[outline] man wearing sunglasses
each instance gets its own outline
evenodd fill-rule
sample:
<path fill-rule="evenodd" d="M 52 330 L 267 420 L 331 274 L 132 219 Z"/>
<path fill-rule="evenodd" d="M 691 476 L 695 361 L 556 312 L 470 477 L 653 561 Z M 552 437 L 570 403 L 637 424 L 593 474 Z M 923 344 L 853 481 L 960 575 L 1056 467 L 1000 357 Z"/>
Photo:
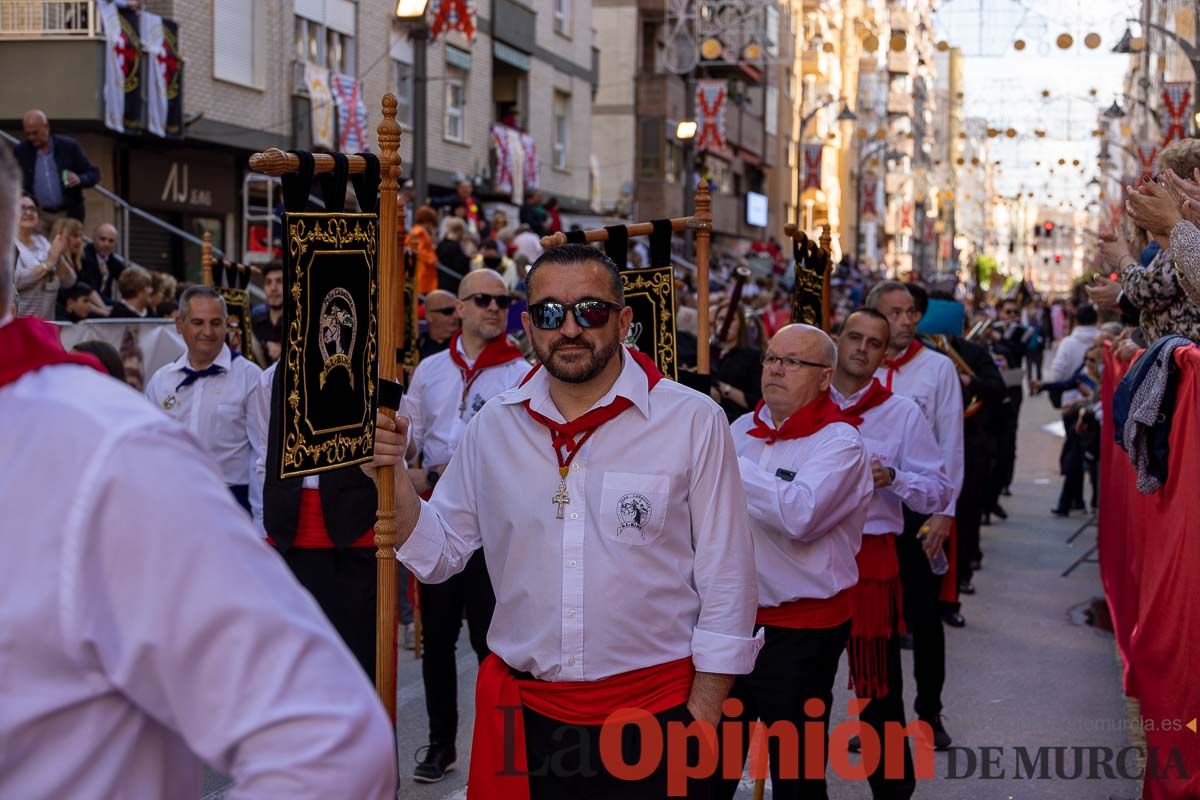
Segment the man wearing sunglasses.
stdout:
<path fill-rule="evenodd" d="M 860 418 L 845 415 L 829 396 L 836 359 L 834 344 L 822 330 L 808 325 L 794 324 L 783 327 L 770 341 L 763 354 L 762 399 L 753 412 L 738 418 L 731 427 L 749 511 L 757 566 L 758 608 L 755 624 L 764 628 L 765 644 L 752 672 L 736 679 L 730 697 L 741 702 L 727 724 L 731 726 L 761 720 L 769 726 L 782 721 L 800 734 L 799 752 L 781 754 L 781 738 L 769 741 L 772 786 L 775 798 L 825 798 L 825 771 L 808 768 L 809 754 L 826 752 L 833 687 L 841 654 L 846 647 L 851 627 L 850 591 L 858 579 L 856 560 L 872 488 L 869 460 L 856 426 Z M 810 721 L 819 718 L 824 730 L 821 743 L 809 739 Z M 721 798 L 734 798 L 739 780 L 724 780 Z M 741 740 L 743 760 L 752 736 L 743 726 Z M 796 772 L 783 770 L 785 764 L 800 765 Z M 821 702 L 819 714 L 810 704 L 814 699 Z"/>
<path fill-rule="evenodd" d="M 424 302 L 425 319 L 427 324 L 427 331 L 420 336 L 418 346 L 422 360 L 446 349 L 451 338 L 461 328 L 461 321 L 458 315 L 458 300 L 454 293 L 438 288 L 427 295 Z"/>
<path fill-rule="evenodd" d="M 447 349 L 419 362 L 400 412 L 408 416 L 410 437 L 424 467 L 408 471 L 416 491 L 428 498 L 460 443 L 469 422 L 491 398 L 517 385 L 530 369 L 520 350 L 506 337 L 507 310 L 511 302 L 501 277 L 488 269 L 469 273 L 460 283 L 456 310 L 462 321 L 462 330 L 452 336 Z M 423 649 L 422 670 L 430 729 L 429 745 L 414 772 L 414 780 L 426 783 L 439 782 L 456 763 L 457 713 L 456 646 L 465 612 L 472 646 L 481 662 L 488 654 L 487 635 L 495 602 L 482 550 L 474 551 L 462 572 L 442 582 L 419 584 Z"/>
<path fill-rule="evenodd" d="M 482 546 L 497 599 L 488 641 L 493 653 L 480 668 L 469 791 L 471 798 L 514 797 L 662 798 L 667 795 L 667 752 L 648 776 L 636 781 L 616 777 L 601 752 L 601 724 L 618 708 L 642 708 L 660 728 L 697 719 L 716 725 L 733 676 L 750 672 L 760 643 L 751 636 L 757 594 L 746 504 L 725 416 L 712 400 L 661 376 L 650 358 L 622 347 L 632 321 L 617 266 L 601 252 L 584 245 L 565 245 L 543 253 L 530 271 L 524 326 L 542 366 L 476 414 L 430 501 L 422 503 L 410 486 L 397 489 L 398 557 L 424 581 L 444 581 L 465 568 L 473 551 Z M 625 728 L 625 763 L 638 762 L 638 737 Z M 688 797 L 708 797 L 712 780 L 691 780 Z"/>

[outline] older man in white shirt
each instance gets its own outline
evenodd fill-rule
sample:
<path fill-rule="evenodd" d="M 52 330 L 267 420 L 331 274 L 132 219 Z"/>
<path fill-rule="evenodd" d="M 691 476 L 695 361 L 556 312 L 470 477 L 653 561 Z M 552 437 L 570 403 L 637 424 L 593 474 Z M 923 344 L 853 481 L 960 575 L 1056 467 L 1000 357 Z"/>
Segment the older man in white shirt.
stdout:
<path fill-rule="evenodd" d="M 470 420 L 494 397 L 516 386 L 530 369 L 521 352 L 506 336 L 507 311 L 512 301 L 500 276 L 489 269 L 466 274 L 458 288 L 457 308 L 463 328 L 451 338 L 448 349 L 420 361 L 403 400 L 400 413 L 409 416 L 411 437 L 424 466 L 409 471 L 415 486 L 426 498 L 432 490 L 457 449 Z M 471 644 L 480 662 L 488 655 L 486 637 L 496 603 L 482 549 L 469 558 L 466 570 L 442 582 L 419 584 L 423 647 L 422 671 L 429 724 L 429 746 L 414 772 L 414 780 L 427 783 L 440 781 L 457 760 L 455 744 L 458 724 L 456 646 L 465 616 L 469 627 Z"/>
<path fill-rule="evenodd" d="M 860 419 L 858 428 L 869 454 L 874 488 L 871 497 L 858 556 L 859 582 L 852 591 L 853 622 L 848 650 L 851 676 L 857 696 L 871 700 L 858 716 L 874 729 L 879 741 L 884 743 L 889 721 L 905 727 L 900 643 L 902 594 L 895 539 L 904 529 L 903 505 L 922 515 L 944 508 L 953 488 L 942 466 L 942 455 L 931 428 L 914 402 L 886 390 L 874 375 L 885 357 L 890 336 L 889 319 L 869 308 L 860 308 L 846 317 L 837 342 L 838 360 L 830 395 L 846 414 Z M 916 788 L 910 748 L 905 739 L 903 773 L 888 774 L 882 761 L 868 777 L 875 800 L 907 800 Z"/>
<path fill-rule="evenodd" d="M 240 354 L 233 354 L 226 343 L 228 313 L 224 299 L 214 289 L 194 285 L 182 293 L 176 327 L 186 343 L 186 352 L 173 362 L 160 368 L 145 386 L 148 399 L 194 434 L 216 461 L 228 487 L 243 508 L 250 512 L 249 486 L 253 460 L 248 427 L 248 400 L 258 383 L 262 370 Z"/>
<path fill-rule="evenodd" d="M 667 795 L 666 759 L 641 780 L 621 780 L 601 756 L 599 726 L 618 708 L 641 708 L 661 726 L 694 718 L 716 725 L 733 676 L 750 672 L 759 644 L 751 635 L 757 594 L 746 504 L 733 447 L 721 410 L 708 397 L 663 379 L 649 358 L 621 347 L 632 320 L 616 265 L 592 247 L 569 245 L 548 250 L 531 271 L 525 328 L 543 365 L 518 388 L 505 393 L 476 414 L 430 501 L 422 504 L 413 488 L 400 486 L 397 500 L 398 556 L 422 581 L 441 581 L 463 569 L 474 549 L 483 546 L 497 603 L 488 641 L 492 654 L 481 667 L 468 798 L 596 796 L 657 799 Z M 706 782 L 692 781 L 690 791 L 707 792 Z"/>
<path fill-rule="evenodd" d="M 834 344 L 822 330 L 808 325 L 787 325 L 772 338 L 763 356 L 762 399 L 754 411 L 733 422 L 732 432 L 750 512 L 759 587 L 756 624 L 764 626 L 765 644 L 752 673 L 737 678 L 730 696 L 742 705 L 722 727 L 761 720 L 769 726 L 783 721 L 797 731 L 798 752 L 783 752 L 787 737 L 770 737 L 769 750 L 774 798 L 825 797 L 825 775 L 810 768 L 808 754 L 815 751 L 805 723 L 819 719 L 826 738 L 838 661 L 849 637 L 851 625 L 850 591 L 859 578 L 855 562 L 872 487 L 867 455 L 852 418 L 845 416 L 830 397 L 829 389 L 836 360 Z M 733 798 L 739 781 L 725 780 L 721 797 Z M 740 739 L 744 756 L 752 736 L 745 730 Z M 813 711 L 812 700 L 820 701 L 820 711 Z"/>
<path fill-rule="evenodd" d="M 235 778 L 230 797 L 393 798 L 395 771 L 392 731 L 374 692 L 311 599 L 256 536 L 195 439 L 129 388 L 103 374 L 92 357 L 64 353 L 53 327 L 34 319 L 12 320 L 0 313 L 0 452 L 9 466 L 0 482 L 0 504 L 13 511 L 0 517 L 0 582 L 7 595 L 0 614 L 0 798 L 183 798 L 200 796 L 205 762 Z M 17 184 L 8 155 L 0 151 L 0 309 L 10 308 L 12 234 Z"/>
<path fill-rule="evenodd" d="M 951 533 L 964 472 L 963 388 L 956 367 L 949 357 L 924 346 L 915 335 L 921 315 L 905 283 L 885 280 L 873 286 L 864 304 L 887 317 L 891 329 L 887 358 L 875 374 L 886 389 L 915 402 L 930 425 L 941 451 L 943 464 L 953 491 L 945 506 L 928 517 L 909 508 L 905 513 L 905 530 L 896 540 L 903 584 L 905 618 L 913 638 L 914 671 L 917 687 L 914 708 L 920 719 L 928 723 L 934 731 L 938 749 L 946 750 L 952 742 L 941 720 L 942 703 L 941 696 L 945 681 L 945 636 L 939 599 L 943 576 L 932 571 L 929 559 L 940 560 L 946 542 Z"/>

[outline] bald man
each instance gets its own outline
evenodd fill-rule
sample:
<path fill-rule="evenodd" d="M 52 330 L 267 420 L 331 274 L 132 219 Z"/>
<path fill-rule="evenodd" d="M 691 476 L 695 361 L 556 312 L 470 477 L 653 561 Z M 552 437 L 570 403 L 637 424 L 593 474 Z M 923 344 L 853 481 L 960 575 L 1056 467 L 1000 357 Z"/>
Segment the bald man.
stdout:
<path fill-rule="evenodd" d="M 758 581 L 757 625 L 765 628 L 765 643 L 751 674 L 738 677 L 730 696 L 743 706 L 733 720 L 743 725 L 758 718 L 769 726 L 781 721 L 793 724 L 798 734 L 799 751 L 782 750 L 796 747 L 797 739 L 770 737 L 769 750 L 774 798 L 826 798 L 824 768 L 808 769 L 805 754 L 826 743 L 807 740 L 811 734 L 805 723 L 819 719 L 826 739 L 838 660 L 847 644 L 851 625 L 851 590 L 859 580 L 856 561 L 873 486 L 869 458 L 856 427 L 861 418 L 846 416 L 829 395 L 838 354 L 831 339 L 817 327 L 796 324 L 783 327 L 771 340 L 763 356 L 762 397 L 755 410 L 733 422 L 732 432 L 750 514 Z M 739 781 L 725 781 L 722 797 L 733 798 Z M 744 756 L 751 737 L 747 729 L 741 738 Z"/>
<path fill-rule="evenodd" d="M 105 303 L 112 305 L 115 299 L 113 292 L 118 278 L 125 267 L 124 261 L 115 253 L 118 241 L 118 232 L 112 224 L 100 223 L 94 230 L 92 242 L 85 246 L 81 261 L 80 279 L 96 289 Z"/>
<path fill-rule="evenodd" d="M 505 335 L 508 311 L 513 300 L 499 274 L 487 269 L 468 273 L 460 282 L 455 307 L 462 329 L 451 336 L 447 349 L 420 361 L 400 411 L 410 419 L 410 439 L 421 464 L 409 472 L 417 492 L 428 498 L 435 491 L 438 481 L 462 439 L 468 423 L 490 399 L 517 385 L 530 369 L 519 348 Z M 486 637 L 496 603 L 481 548 L 472 555 L 466 569 L 443 583 L 419 585 L 423 651 L 422 668 L 430 727 L 429 747 L 414 772 L 416 782 L 439 782 L 456 763 L 457 707 L 457 673 L 455 647 L 466 614 L 472 646 L 481 663 L 489 654 Z M 427 300 L 427 316 L 431 301 L 436 308 L 442 293 L 432 293 Z"/>
<path fill-rule="evenodd" d="M 420 358 L 424 359 L 447 348 L 450 338 L 461 328 L 461 320 L 458 314 L 458 297 L 452 292 L 438 288 L 426 295 L 424 303 L 424 313 L 428 331 L 420 336 L 419 341 Z"/>
<path fill-rule="evenodd" d="M 51 133 L 49 123 L 43 111 L 35 109 L 24 114 L 23 127 L 25 139 L 12 150 L 22 171 L 24 191 L 36 197 L 41 205 L 42 223 L 47 231 L 57 217 L 68 216 L 84 221 L 84 205 L 82 189 L 92 187 L 100 181 L 100 171 L 90 161 L 77 141 L 72 138 Z"/>

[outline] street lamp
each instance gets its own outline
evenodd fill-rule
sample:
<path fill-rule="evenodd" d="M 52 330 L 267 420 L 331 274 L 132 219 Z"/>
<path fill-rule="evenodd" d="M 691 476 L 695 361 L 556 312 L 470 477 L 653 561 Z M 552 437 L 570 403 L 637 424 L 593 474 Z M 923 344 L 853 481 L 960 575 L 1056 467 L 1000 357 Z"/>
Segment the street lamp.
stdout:
<path fill-rule="evenodd" d="M 1115 100 L 1113 103 L 1103 114 L 1106 119 L 1114 120 L 1122 118 L 1127 115 Z"/>
<path fill-rule="evenodd" d="M 836 119 L 839 122 L 858 122 L 858 116 L 853 111 L 849 109 L 848 104 L 844 104 L 842 110 L 839 114 Z"/>
<path fill-rule="evenodd" d="M 694 120 L 682 120 L 677 123 L 675 133 L 675 138 L 681 141 L 690 140 L 695 137 L 697 130 L 697 122 Z"/>
<path fill-rule="evenodd" d="M 1127 26 L 1122 36 L 1117 44 L 1112 48 L 1112 52 L 1118 54 L 1130 54 L 1135 52 L 1132 46 L 1133 36 L 1130 28 Z"/>
<path fill-rule="evenodd" d="M 413 134 L 413 174 L 415 203 L 419 205 L 428 202 L 427 139 L 427 44 L 429 31 L 425 19 L 428 0 L 397 0 L 396 17 L 409 25 L 409 36 L 413 43 L 413 112 L 412 116 Z"/>

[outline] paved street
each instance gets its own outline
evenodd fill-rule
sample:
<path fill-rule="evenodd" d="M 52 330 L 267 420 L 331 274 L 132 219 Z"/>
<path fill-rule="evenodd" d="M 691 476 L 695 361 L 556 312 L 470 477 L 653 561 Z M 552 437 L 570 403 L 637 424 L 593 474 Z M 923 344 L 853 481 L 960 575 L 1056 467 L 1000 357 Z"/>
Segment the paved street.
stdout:
<path fill-rule="evenodd" d="M 1012 800 L 1131 800 L 1139 795 L 1135 781 L 1032 780 L 1015 778 L 1019 746 L 1033 755 L 1037 747 L 1124 747 L 1130 743 L 1126 705 L 1120 691 L 1119 668 L 1112 635 L 1084 625 L 1083 608 L 1101 593 L 1096 564 L 1086 562 L 1065 579 L 1059 574 L 1094 542 L 1095 528 L 1090 528 L 1070 546 L 1065 542 L 1085 518 L 1057 519 L 1048 514 L 1058 492 L 1057 458 L 1060 439 L 1045 427 L 1058 419 L 1044 398 L 1024 403 L 1017 478 L 1012 497 L 1003 499 L 1011 519 L 984 529 L 984 569 L 974 578 L 978 594 L 963 599 L 967 628 L 947 631 L 946 725 L 958 746 L 975 750 L 977 763 L 971 776 L 948 781 L 948 755 L 936 755 L 938 780 L 920 784 L 916 797 L 933 799 Z M 426 742 L 426 723 L 419 665 L 407 651 L 401 661 L 398 685 L 400 796 L 414 800 L 448 800 L 465 797 L 465 766 L 469 757 L 471 708 L 476 668 L 464 633 L 460 646 L 459 684 L 462 713 L 458 749 L 462 768 L 438 785 L 419 785 L 410 780 L 415 751 Z M 981 747 L 1001 748 L 995 779 L 982 780 L 978 754 Z M 833 778 L 830 795 L 835 800 L 869 797 L 868 788 Z M 835 703 L 835 721 L 845 718 L 846 682 L 843 670 Z M 960 776 L 969 769 L 970 756 L 957 753 L 955 768 Z M 751 798 L 752 788 L 747 781 L 738 797 Z M 1067 771 L 1072 769 L 1074 753 L 1068 749 Z M 911 653 L 906 653 L 906 673 L 911 675 Z M 905 697 L 913 697 L 911 681 Z"/>

